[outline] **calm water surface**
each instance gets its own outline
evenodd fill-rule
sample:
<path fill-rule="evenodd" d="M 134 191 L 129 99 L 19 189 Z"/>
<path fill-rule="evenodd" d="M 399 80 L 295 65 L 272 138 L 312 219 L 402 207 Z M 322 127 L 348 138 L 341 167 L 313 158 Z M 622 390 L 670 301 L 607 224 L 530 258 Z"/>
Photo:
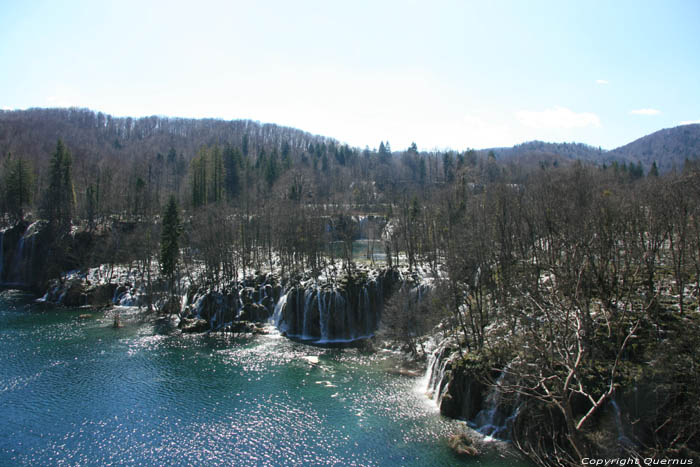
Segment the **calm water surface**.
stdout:
<path fill-rule="evenodd" d="M 293 342 L 276 335 L 236 338 L 218 335 L 184 336 L 164 325 L 141 322 L 133 311 L 122 310 L 124 328 L 112 329 L 111 311 L 41 309 L 32 304 L 30 297 L 9 291 L 0 292 L 0 465 L 421 465 L 514 465 L 514 459 L 505 455 L 497 443 L 487 445 L 487 453 L 478 460 L 464 461 L 452 455 L 444 439 L 465 425 L 441 417 L 421 392 L 417 380 L 387 373 L 396 362 L 386 354 L 364 354 L 354 349 L 322 349 Z"/>

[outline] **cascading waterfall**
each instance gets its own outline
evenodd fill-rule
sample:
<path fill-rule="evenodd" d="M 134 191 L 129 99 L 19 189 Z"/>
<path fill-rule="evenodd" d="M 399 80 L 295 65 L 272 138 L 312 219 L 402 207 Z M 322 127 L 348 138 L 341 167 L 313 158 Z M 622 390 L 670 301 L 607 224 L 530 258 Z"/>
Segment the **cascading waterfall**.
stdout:
<path fill-rule="evenodd" d="M 515 403 L 515 410 L 511 413 L 505 413 L 502 397 L 502 386 L 508 370 L 504 370 L 500 374 L 485 400 L 485 405 L 483 409 L 479 411 L 471 424 L 476 430 L 485 435 L 497 438 L 508 438 L 509 425 L 517 416 L 520 407 Z"/>
<path fill-rule="evenodd" d="M 514 401 L 503 400 L 503 386 L 509 376 L 507 368 L 499 374 L 494 384 L 486 394 L 480 409 L 475 415 L 473 411 L 459 412 L 453 416 L 464 416 L 469 418 L 468 423 L 470 427 L 490 438 L 508 439 L 513 424 L 519 413 L 520 407 L 519 398 Z M 455 397 L 454 389 L 450 389 L 455 375 L 451 369 L 453 360 L 459 356 L 452 347 L 451 342 L 447 340 L 442 342 L 431 355 L 423 384 L 427 391 L 426 395 L 433 400 L 442 411 L 442 405 L 443 399 L 450 390 L 451 397 Z M 479 407 L 466 400 L 472 409 Z M 466 403 L 463 398 L 461 403 Z M 468 391 L 474 391 L 473 387 Z M 457 389 L 463 391 L 468 389 Z"/>
<path fill-rule="evenodd" d="M 281 317 L 281 313 L 286 304 L 288 295 L 289 292 L 285 292 L 280 298 L 276 304 L 274 310 L 271 320 L 274 326 L 283 331 L 280 325 Z"/>
<path fill-rule="evenodd" d="M 10 271 L 9 280 L 8 282 L 18 284 L 24 283 L 24 274 L 23 270 L 24 262 L 23 260 L 24 256 L 24 251 L 25 239 L 24 235 L 20 237 L 16 250 L 14 258 L 12 262 L 12 267 Z"/>
<path fill-rule="evenodd" d="M 611 407 L 613 408 L 615 420 L 616 427 L 618 434 L 618 440 L 622 446 L 623 445 L 630 446 L 634 444 L 625 434 L 624 427 L 622 422 L 621 411 L 615 399 L 612 399 L 610 402 Z"/>
<path fill-rule="evenodd" d="M 36 221 L 25 228 L 21 235 L 19 235 L 12 257 L 8 267 L 3 267 L 4 261 L 4 244 L 0 250 L 2 257 L 2 261 L 0 261 L 0 280 L 2 277 L 2 273 L 4 273 L 6 283 L 15 285 L 26 286 L 30 284 L 33 278 L 32 272 L 32 265 L 35 254 L 35 240 L 41 228 L 41 221 Z M 3 244 L 4 242 L 4 232 L 3 234 Z"/>
<path fill-rule="evenodd" d="M 290 287 L 275 307 L 273 322 L 281 332 L 290 337 L 319 344 L 349 342 L 372 337 L 379 324 L 383 302 L 384 277 L 380 275 L 354 282 L 348 281 L 321 284 L 312 280 Z M 392 271 L 391 279 L 395 281 L 395 275 Z"/>
<path fill-rule="evenodd" d="M 438 408 L 447 387 L 447 369 L 451 362 L 451 348 L 443 344 L 432 353 L 426 374 L 427 386 L 427 394 L 429 398 L 433 399 Z"/>
<path fill-rule="evenodd" d="M 5 232 L 4 231 L 0 231 L 0 284 L 3 283 L 4 258 L 4 236 Z"/>
<path fill-rule="evenodd" d="M 318 304 L 319 314 L 319 324 L 321 339 L 321 341 L 327 341 L 329 334 L 328 328 L 329 324 L 330 312 L 330 303 L 331 293 L 324 293 L 324 291 L 317 289 Z M 305 331 L 305 336 L 309 336 L 309 334 Z M 307 316 L 306 312 L 304 316 Z"/>

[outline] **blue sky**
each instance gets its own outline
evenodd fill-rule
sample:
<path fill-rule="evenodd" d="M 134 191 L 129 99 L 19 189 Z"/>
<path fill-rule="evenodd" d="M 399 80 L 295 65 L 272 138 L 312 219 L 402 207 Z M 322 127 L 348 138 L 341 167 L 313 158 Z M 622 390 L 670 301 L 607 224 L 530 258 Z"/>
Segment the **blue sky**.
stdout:
<path fill-rule="evenodd" d="M 121 116 L 161 115 L 187 117 L 245 118 L 295 127 L 361 147 L 375 147 L 387 139 L 395 151 L 415 141 L 421 149 L 507 146 L 530 140 L 582 142 L 611 149 L 657 130 L 700 119 L 700 1 L 472 1 L 390 2 L 368 1 L 339 2 L 321 1 L 168 2 L 130 1 L 26 1 L 0 0 L 0 109 L 66 106 L 86 107 Z"/>

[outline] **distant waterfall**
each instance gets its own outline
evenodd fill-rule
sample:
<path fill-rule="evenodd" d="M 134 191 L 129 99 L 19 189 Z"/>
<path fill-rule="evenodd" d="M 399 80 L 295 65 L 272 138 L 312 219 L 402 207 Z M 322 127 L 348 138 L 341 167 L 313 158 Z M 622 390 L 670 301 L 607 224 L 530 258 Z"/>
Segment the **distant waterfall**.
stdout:
<path fill-rule="evenodd" d="M 206 321 L 210 331 L 235 331 L 239 322 L 257 323 L 276 322 L 280 313 L 279 304 L 275 305 L 280 294 L 281 289 L 275 277 L 259 275 L 254 277 L 249 277 L 241 281 L 198 288 L 193 288 L 181 298 L 178 308 L 181 316 L 189 319 L 198 318 Z M 278 300 L 282 303 L 287 299 L 285 295 Z"/>
<path fill-rule="evenodd" d="M 4 258 L 4 236 L 5 232 L 4 231 L 0 231 L 0 284 L 4 283 L 3 282 Z"/>
<path fill-rule="evenodd" d="M 24 224 L 19 224 L 10 229 L 0 232 L 0 283 L 4 283 L 9 285 L 26 286 L 33 282 L 32 271 L 34 259 L 35 241 L 40 228 L 40 222 L 38 221 L 29 225 L 24 228 Z M 4 252 L 6 248 L 8 255 Z"/>
<path fill-rule="evenodd" d="M 291 337 L 321 343 L 346 342 L 371 337 L 376 329 L 379 320 L 380 310 L 379 298 L 375 287 L 364 285 L 355 293 L 351 290 L 346 290 L 333 287 L 326 287 L 315 284 L 309 286 L 292 288 L 280 300 L 275 309 L 275 322 L 280 331 Z"/>
<path fill-rule="evenodd" d="M 355 281 L 346 280 L 338 283 L 319 283 L 312 280 L 289 287 L 275 307 L 272 320 L 276 327 L 288 337 L 321 344 L 347 342 L 369 338 L 373 336 L 378 327 L 384 302 L 385 287 L 390 287 L 399 277 L 397 273 L 389 270 Z"/>

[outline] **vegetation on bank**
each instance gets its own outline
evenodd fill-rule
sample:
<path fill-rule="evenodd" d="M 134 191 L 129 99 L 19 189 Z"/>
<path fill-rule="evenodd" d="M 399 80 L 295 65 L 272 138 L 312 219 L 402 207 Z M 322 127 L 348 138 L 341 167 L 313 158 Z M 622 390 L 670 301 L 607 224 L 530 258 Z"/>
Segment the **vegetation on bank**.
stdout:
<path fill-rule="evenodd" d="M 415 145 L 404 151 L 394 151 L 383 141 L 378 151 L 350 148 L 333 141 L 287 130 L 276 132 L 251 125 L 218 132 L 198 147 L 172 145 L 198 135 L 201 129 L 165 120 L 172 138 L 161 137 L 158 128 L 103 124 L 77 152 L 59 140 L 49 152 L 15 153 L 2 159 L 2 219 L 6 224 L 43 218 L 48 224 L 46 275 L 57 277 L 60 271 L 100 264 L 133 263 L 150 272 L 153 263 L 170 282 L 198 266 L 206 283 L 237 280 L 241 271 L 270 269 L 284 276 L 333 270 L 348 278 L 358 273 L 351 245 L 358 236 L 382 241 L 389 265 L 401 264 L 432 279 L 434 287 L 427 299 L 417 303 L 399 292 L 382 317 L 390 335 L 418 354 L 422 340 L 442 320 L 441 333 L 455 341 L 453 371 L 481 375 L 484 384 L 495 384 L 496 375 L 506 374 L 498 388 L 521 408 L 512 432 L 513 442 L 535 462 L 578 464 L 583 456 L 616 453 L 644 456 L 697 456 L 700 451 L 699 393 L 700 357 L 697 346 L 700 263 L 700 169 L 690 160 L 682 169 L 665 173 L 617 164 L 600 166 L 578 162 L 524 166 L 472 151 L 419 153 Z M 79 255 L 82 233 L 101 239 L 90 255 Z M 219 122 L 210 122 L 213 129 L 226 128 Z M 613 407 L 620 409 L 619 424 Z"/>

